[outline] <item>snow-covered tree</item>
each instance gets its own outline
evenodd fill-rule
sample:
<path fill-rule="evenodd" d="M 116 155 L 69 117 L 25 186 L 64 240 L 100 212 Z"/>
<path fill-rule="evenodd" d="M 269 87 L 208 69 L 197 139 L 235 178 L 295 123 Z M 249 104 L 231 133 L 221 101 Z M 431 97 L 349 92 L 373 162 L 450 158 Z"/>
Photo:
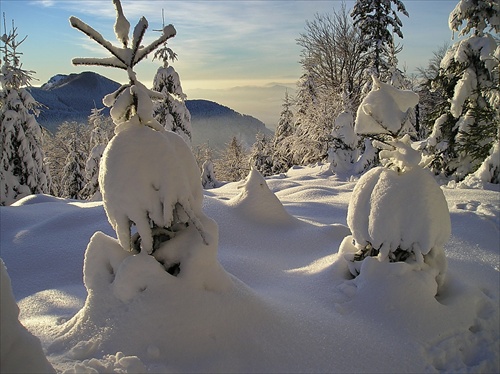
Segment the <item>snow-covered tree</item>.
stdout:
<path fill-rule="evenodd" d="M 63 122 L 57 129 L 55 135 L 47 132 L 44 137 L 44 147 L 46 158 L 46 164 L 50 171 L 51 179 L 51 195 L 62 197 L 67 196 L 64 191 L 63 174 L 64 169 L 67 164 L 67 158 L 70 153 L 75 152 L 79 155 L 78 160 L 80 160 L 79 169 L 83 172 L 85 169 L 85 161 L 91 152 L 90 144 L 91 128 L 86 124 L 80 124 L 76 122 Z M 89 195 L 83 194 L 80 198 L 85 198 Z M 75 137 L 75 141 L 70 141 Z"/>
<path fill-rule="evenodd" d="M 212 160 L 208 159 L 203 163 L 202 167 L 201 182 L 204 189 L 208 189 L 215 188 L 219 187 L 221 184 L 217 179 L 215 175 L 214 166 Z"/>
<path fill-rule="evenodd" d="M 99 167 L 103 152 L 112 135 L 112 123 L 110 123 L 110 119 L 102 114 L 103 108 L 99 109 L 95 108 L 91 110 L 91 114 L 88 119 L 89 127 L 92 129 L 90 133 L 90 145 L 91 149 L 85 164 L 85 177 L 86 183 L 81 193 L 83 198 L 94 199 L 98 199 L 101 197 L 98 179 L 99 173 Z"/>
<path fill-rule="evenodd" d="M 374 76 L 371 90 L 358 109 L 355 129 L 356 133 L 377 136 L 384 136 L 387 141 L 375 143 L 381 148 L 380 157 L 383 166 L 373 168 L 361 177 L 354 190 L 348 207 L 347 222 L 352 234 L 344 239 L 339 250 L 353 276 L 363 275 L 364 270 L 382 263 L 405 262 L 416 271 L 424 271 L 435 278 L 438 290 L 443 284 L 446 268 L 446 260 L 443 247 L 451 233 L 451 225 L 447 202 L 441 189 L 434 179 L 430 172 L 420 167 L 421 154 L 413 148 L 408 134 L 400 136 L 408 111 L 418 103 L 418 95 L 410 91 L 405 91 L 383 83 Z"/>
<path fill-rule="evenodd" d="M 77 133 L 73 133 L 69 141 L 69 153 L 67 154 L 64 167 L 62 171 L 61 188 L 61 197 L 73 199 L 82 199 L 82 191 L 85 185 L 85 173 L 82 166 L 85 162 L 85 155 L 81 151 L 80 140 Z"/>
<path fill-rule="evenodd" d="M 497 39 L 486 31 L 490 29 L 497 34 L 500 30 L 499 5 L 497 1 L 474 1 L 464 0 L 459 2 L 450 15 L 449 26 L 454 31 L 459 31 L 463 23 L 466 23 L 458 36 L 467 36 L 453 45 L 442 59 L 438 76 L 431 82 L 441 90 L 449 101 L 443 103 L 441 113 L 434 123 L 432 132 L 426 142 L 426 150 L 429 155 L 428 163 L 434 172 L 459 180 L 478 169 L 482 162 L 489 156 L 491 148 L 498 140 L 498 129 L 500 125 L 500 100 L 499 77 L 500 47 Z"/>
<path fill-rule="evenodd" d="M 343 112 L 339 114 L 335 120 L 331 136 L 332 136 L 332 142 L 328 154 L 329 154 L 330 170 L 334 173 L 339 173 L 350 172 L 359 155 L 359 151 L 358 146 L 359 140 L 354 131 L 354 117 L 351 111 L 347 107 Z"/>
<path fill-rule="evenodd" d="M 297 108 L 293 141 L 291 148 L 293 165 L 307 165 L 319 162 L 327 159 L 330 136 L 333 126 L 333 120 L 332 116 L 334 112 L 331 101 L 320 100 L 319 93 L 315 80 L 312 74 L 306 72 L 299 81 L 296 103 Z"/>
<path fill-rule="evenodd" d="M 286 90 L 282 106 L 282 110 L 280 114 L 280 118 L 274 134 L 272 162 L 273 162 L 272 173 L 277 174 L 286 172 L 293 164 L 292 162 L 291 143 L 294 133 L 294 117 L 291 109 L 292 103 Z"/>
<path fill-rule="evenodd" d="M 232 182 L 244 179 L 250 169 L 248 161 L 248 155 L 243 146 L 240 140 L 235 137 L 233 137 L 231 141 L 227 146 L 225 150 L 223 150 L 220 156 L 216 161 L 214 165 L 216 174 L 221 181 L 225 181 Z"/>
<path fill-rule="evenodd" d="M 351 15 L 354 21 L 354 25 L 359 28 L 361 34 L 363 49 L 368 52 L 371 60 L 371 74 L 381 78 L 381 73 L 389 70 L 389 64 L 387 54 L 391 44 L 394 44 L 394 34 L 403 39 L 403 34 L 401 30 L 402 23 L 398 15 L 398 11 L 406 16 L 410 16 L 401 0 L 357 0 L 352 11 Z"/>
<path fill-rule="evenodd" d="M 10 31 L 1 37 L 2 46 L 1 50 L 2 54 L 0 78 L 0 120 L 1 126 L 0 139 L 1 143 L 0 168 L 0 205 L 9 205 L 18 199 L 30 194 L 41 193 L 48 193 L 50 189 L 50 175 L 48 169 L 44 163 L 44 154 L 42 148 L 42 135 L 41 128 L 34 117 L 38 115 L 40 104 L 36 102 L 27 89 L 32 79 L 33 72 L 24 70 L 20 61 L 21 54 L 17 49 L 24 41 L 26 37 L 20 41 L 17 40 L 18 34 L 14 22 Z"/>
<path fill-rule="evenodd" d="M 272 159 L 273 151 L 273 146 L 272 139 L 264 134 L 260 132 L 256 134 L 256 140 L 251 149 L 250 154 L 250 165 L 258 171 L 264 176 L 269 176 L 273 174 L 273 163 Z"/>
<path fill-rule="evenodd" d="M 155 52 L 154 58 L 161 60 L 164 66 L 159 67 L 153 80 L 153 90 L 157 91 L 163 94 L 164 98 L 154 103 L 154 116 L 163 127 L 178 134 L 190 145 L 192 137 L 191 116 L 189 111 L 186 106 L 185 102 L 186 96 L 183 92 L 179 76 L 173 67 L 169 65 L 169 60 L 174 61 L 178 56 L 165 44 Z"/>
<path fill-rule="evenodd" d="M 143 16 L 134 28 L 131 41 L 129 35 L 130 25 L 124 14 L 119 0 L 113 0 L 117 14 L 114 30 L 121 47 L 116 47 L 90 26 L 75 17 L 70 18 L 71 25 L 84 33 L 111 53 L 112 57 L 98 58 L 74 58 L 73 63 L 77 65 L 91 65 L 115 67 L 125 70 L 128 74 L 129 82 L 104 98 L 103 103 L 111 108 L 110 113 L 115 125 L 115 135 L 105 148 L 100 167 L 99 182 L 103 198 L 103 204 L 109 221 L 116 232 L 120 246 L 126 250 L 134 250 L 153 255 L 170 274 L 176 275 L 179 271 L 179 262 L 184 272 L 189 272 L 181 259 L 191 258 L 198 245 L 193 247 L 192 234 L 190 245 L 183 244 L 170 246 L 179 231 L 187 230 L 199 234 L 198 241 L 211 249 L 211 253 L 216 253 L 217 235 L 216 224 L 202 213 L 203 192 L 200 180 L 200 171 L 190 148 L 182 138 L 174 132 L 167 131 L 153 116 L 153 100 L 163 100 L 163 94 L 146 88 L 137 78 L 134 68 L 138 63 L 177 33 L 172 25 L 164 26 L 161 36 L 144 46 L 142 42 L 149 23 Z M 136 227 L 137 232 L 132 238 L 131 225 Z M 177 253 L 176 248 L 186 249 L 181 253 Z"/>

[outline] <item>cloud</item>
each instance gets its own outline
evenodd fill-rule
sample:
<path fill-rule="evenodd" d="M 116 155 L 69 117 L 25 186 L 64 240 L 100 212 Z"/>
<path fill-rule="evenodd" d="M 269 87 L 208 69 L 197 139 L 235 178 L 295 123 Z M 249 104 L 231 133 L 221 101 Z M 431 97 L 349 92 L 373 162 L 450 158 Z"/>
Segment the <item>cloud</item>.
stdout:
<path fill-rule="evenodd" d="M 30 2 L 30 5 L 34 5 L 41 6 L 45 8 L 50 7 L 52 7 L 57 4 L 55 0 L 36 0 Z"/>

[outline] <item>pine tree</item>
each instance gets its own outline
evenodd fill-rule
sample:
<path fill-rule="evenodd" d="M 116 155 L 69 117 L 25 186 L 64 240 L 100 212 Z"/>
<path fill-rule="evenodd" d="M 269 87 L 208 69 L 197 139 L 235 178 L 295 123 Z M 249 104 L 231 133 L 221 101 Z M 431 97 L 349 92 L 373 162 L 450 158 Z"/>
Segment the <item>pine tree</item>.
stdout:
<path fill-rule="evenodd" d="M 192 136 L 191 117 L 190 113 L 186 106 L 185 102 L 186 96 L 183 91 L 178 74 L 172 66 L 169 66 L 169 60 L 174 61 L 178 56 L 169 48 L 165 42 L 162 48 L 158 49 L 155 53 L 154 58 L 162 60 L 163 66 L 159 67 L 155 75 L 153 82 L 153 90 L 164 94 L 164 100 L 154 102 L 154 116 L 161 125 L 167 130 L 173 131 L 182 137 L 188 145 L 191 145 Z"/>
<path fill-rule="evenodd" d="M 273 174 L 273 164 L 272 160 L 273 150 L 273 146 L 272 139 L 259 131 L 256 135 L 256 141 L 253 145 L 250 154 L 250 164 L 265 177 Z"/>
<path fill-rule="evenodd" d="M 371 73 L 377 77 L 381 77 L 381 73 L 389 70 L 388 60 L 386 55 L 390 45 L 394 43 L 393 33 L 403 39 L 403 34 L 401 30 L 402 23 L 397 13 L 398 11 L 409 17 L 402 0 L 357 0 L 352 11 L 351 16 L 354 21 L 354 25 L 360 29 L 363 41 L 364 50 L 370 53 L 371 59 Z M 392 9 L 394 5 L 396 9 Z"/>
<path fill-rule="evenodd" d="M 84 163 L 85 157 L 81 152 L 81 148 L 79 145 L 80 141 L 78 137 L 77 133 L 73 133 L 69 142 L 69 152 L 66 158 L 65 165 L 62 172 L 62 197 L 73 199 L 82 199 L 82 191 L 85 179 L 82 166 Z"/>
<path fill-rule="evenodd" d="M 290 144 L 294 134 L 293 122 L 294 118 L 291 108 L 292 104 L 287 91 L 286 91 L 282 106 L 282 110 L 280 114 L 280 118 L 275 133 L 273 143 L 273 151 L 272 160 L 273 164 L 272 169 L 272 174 L 277 174 L 286 172 L 293 165 L 292 160 L 292 156 Z"/>
<path fill-rule="evenodd" d="M 49 193 L 50 187 L 50 175 L 48 169 L 44 163 L 44 154 L 42 148 L 42 135 L 41 128 L 35 117 L 38 113 L 40 104 L 36 102 L 25 87 L 30 85 L 33 72 L 24 70 L 20 61 L 20 53 L 17 48 L 25 41 L 26 37 L 20 41 L 16 41 L 18 34 L 13 22 L 11 31 L 7 34 L 3 34 L 1 40 L 3 44 L 0 79 L 1 88 L 0 93 L 1 153 L 0 164 L 0 205 L 8 205 L 29 194 L 44 193 Z"/>
<path fill-rule="evenodd" d="M 500 114 L 499 63 L 500 49 L 498 41 L 490 34 L 484 31 L 488 27 L 498 34 L 500 30 L 499 13 L 500 6 L 494 1 L 460 1 L 450 15 L 449 24 L 452 31 L 458 31 L 465 21 L 465 27 L 460 31 L 459 36 L 464 36 L 471 32 L 466 38 L 454 44 L 448 51 L 441 62 L 439 74 L 431 83 L 440 89 L 448 100 L 442 104 L 441 113 L 434 123 L 433 130 L 426 142 L 426 150 L 429 155 L 431 170 L 447 177 L 453 176 L 454 180 L 462 180 L 469 174 L 474 172 L 489 155 L 492 147 L 498 140 L 498 130 L 500 126 Z"/>

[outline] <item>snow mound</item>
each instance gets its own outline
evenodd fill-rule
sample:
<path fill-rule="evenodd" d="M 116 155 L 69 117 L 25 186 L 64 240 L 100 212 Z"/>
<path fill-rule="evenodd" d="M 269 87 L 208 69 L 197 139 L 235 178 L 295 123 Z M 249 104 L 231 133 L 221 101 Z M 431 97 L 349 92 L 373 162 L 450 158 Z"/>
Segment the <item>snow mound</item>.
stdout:
<path fill-rule="evenodd" d="M 66 199 L 61 198 L 45 194 L 32 194 L 18 200 L 12 204 L 10 205 L 13 206 L 20 206 L 27 205 L 44 203 L 61 202 L 66 201 Z"/>
<path fill-rule="evenodd" d="M 32 335 L 19 321 L 19 309 L 12 292 L 11 281 L 4 263 L 0 258 L 0 285 L 1 289 L 0 318 L 1 331 L 0 340 L 0 365 L 3 373 L 54 373 L 55 371 L 46 358 L 39 339 Z"/>
<path fill-rule="evenodd" d="M 256 169 L 252 168 L 245 180 L 238 186 L 242 191 L 228 202 L 229 205 L 238 210 L 249 219 L 266 224 L 275 225 L 286 225 L 296 223 L 299 221 L 287 212 L 280 201 L 276 196 L 269 188 L 263 176 Z"/>

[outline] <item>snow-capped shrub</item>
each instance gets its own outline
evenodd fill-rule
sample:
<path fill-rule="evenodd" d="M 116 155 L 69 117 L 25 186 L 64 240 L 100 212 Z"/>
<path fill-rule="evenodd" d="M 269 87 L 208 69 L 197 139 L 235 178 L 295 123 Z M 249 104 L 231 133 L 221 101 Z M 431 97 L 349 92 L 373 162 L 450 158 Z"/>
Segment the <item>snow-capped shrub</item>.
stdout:
<path fill-rule="evenodd" d="M 406 135 L 400 139 L 395 139 L 404 124 L 407 110 L 418 103 L 418 95 L 410 91 L 402 91 L 374 79 L 373 89 L 361 104 L 356 121 L 357 133 L 388 136 L 390 140 L 375 143 L 382 149 L 379 153 L 382 166 L 372 169 L 360 178 L 353 192 L 348 209 L 347 222 L 352 234 L 343 241 L 339 252 L 344 256 L 352 275 L 357 276 L 363 270 L 363 261 L 369 257 L 377 257 L 380 262 L 405 262 L 420 269 L 431 268 L 435 275 L 438 285 L 442 284 L 446 267 L 443 247 L 451 234 L 451 224 L 447 203 L 443 193 L 429 171 L 425 170 L 419 165 L 421 158 L 420 152 L 412 148 L 410 137 Z"/>

